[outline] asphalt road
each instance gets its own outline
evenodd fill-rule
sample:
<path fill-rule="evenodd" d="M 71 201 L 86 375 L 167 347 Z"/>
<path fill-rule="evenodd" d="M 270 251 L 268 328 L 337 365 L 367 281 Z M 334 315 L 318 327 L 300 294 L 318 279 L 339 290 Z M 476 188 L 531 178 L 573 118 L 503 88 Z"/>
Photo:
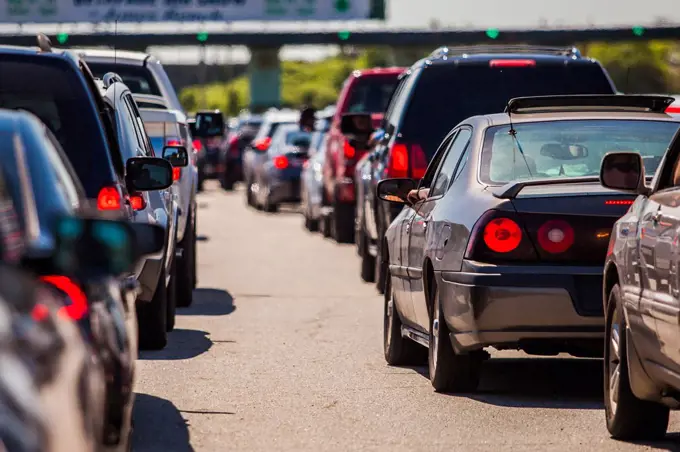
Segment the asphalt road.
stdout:
<path fill-rule="evenodd" d="M 479 393 L 459 396 L 434 394 L 425 368 L 389 368 L 382 355 L 382 299 L 372 286 L 359 280 L 359 265 L 354 246 L 341 246 L 303 229 L 301 216 L 291 211 L 270 215 L 245 208 L 243 192 L 226 193 L 209 184 L 207 192 L 199 196 L 199 285 L 192 308 L 179 310 L 176 330 L 171 334 L 168 348 L 159 352 L 144 352 L 138 364 L 137 401 L 135 408 L 134 451 L 348 451 L 352 450 L 427 451 L 590 451 L 673 450 L 680 445 L 680 416 L 673 414 L 667 443 L 649 445 L 620 443 L 610 439 L 605 429 L 602 399 L 602 373 L 600 360 L 530 358 L 518 353 L 496 353 L 486 365 Z"/>

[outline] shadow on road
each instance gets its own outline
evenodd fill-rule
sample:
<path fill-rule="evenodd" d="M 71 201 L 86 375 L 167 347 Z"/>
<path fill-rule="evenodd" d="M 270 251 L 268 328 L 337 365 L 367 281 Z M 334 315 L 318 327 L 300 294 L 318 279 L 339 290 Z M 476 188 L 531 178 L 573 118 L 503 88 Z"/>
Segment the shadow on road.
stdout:
<path fill-rule="evenodd" d="M 139 353 L 139 360 L 181 360 L 190 359 L 200 355 L 206 352 L 212 347 L 213 343 L 206 332 L 193 330 L 181 329 L 176 329 L 168 335 L 168 344 L 163 350 L 155 351 L 145 351 Z"/>
<path fill-rule="evenodd" d="M 233 302 L 233 298 L 229 292 L 221 289 L 204 288 L 200 288 L 193 291 L 193 302 L 191 306 L 187 308 L 178 308 L 177 313 L 180 315 L 192 315 L 219 316 L 231 314 L 236 309 Z"/>
<path fill-rule="evenodd" d="M 194 450 L 190 444 L 190 439 L 187 424 L 176 407 L 170 401 L 146 394 L 137 394 L 133 413 L 134 425 L 132 449 L 136 452 L 193 452 Z"/>
<path fill-rule="evenodd" d="M 674 452 L 680 451 L 680 433 L 668 433 L 663 441 L 633 441 L 630 443 L 649 447 L 653 450 L 676 451 Z"/>

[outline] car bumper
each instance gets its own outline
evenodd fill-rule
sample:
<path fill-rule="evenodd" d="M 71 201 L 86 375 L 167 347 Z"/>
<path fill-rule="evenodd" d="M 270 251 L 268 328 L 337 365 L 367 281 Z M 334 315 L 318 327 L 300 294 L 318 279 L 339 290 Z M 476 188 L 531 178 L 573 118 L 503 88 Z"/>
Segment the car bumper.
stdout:
<path fill-rule="evenodd" d="M 140 286 L 137 298 L 138 301 L 148 302 L 152 300 L 158 284 L 162 268 L 164 264 L 164 256 L 156 259 L 147 259 L 144 263 L 141 272 L 139 273 L 138 280 Z"/>
<path fill-rule="evenodd" d="M 441 272 L 436 275 L 445 318 L 449 327 L 453 344 L 459 350 L 478 348 L 491 345 L 514 344 L 532 340 L 591 339 L 603 338 L 604 332 L 601 298 L 602 271 L 600 267 L 533 266 L 496 266 L 465 262 L 461 272 Z"/>
<path fill-rule="evenodd" d="M 275 180 L 270 183 L 270 198 L 273 203 L 295 203 L 300 202 L 301 197 L 300 182 L 300 178 L 289 178 L 291 179 L 279 180 Z"/>

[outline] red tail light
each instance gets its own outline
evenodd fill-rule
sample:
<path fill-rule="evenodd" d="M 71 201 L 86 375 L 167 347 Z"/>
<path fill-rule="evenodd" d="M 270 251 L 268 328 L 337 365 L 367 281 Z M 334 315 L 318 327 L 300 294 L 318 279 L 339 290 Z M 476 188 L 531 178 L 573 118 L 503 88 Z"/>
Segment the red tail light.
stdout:
<path fill-rule="evenodd" d="M 507 253 L 516 249 L 521 242 L 523 234 L 519 225 L 513 220 L 506 218 L 496 218 L 488 223 L 483 230 L 483 236 L 485 244 L 493 251 L 499 253 Z"/>
<path fill-rule="evenodd" d="M 417 144 L 413 144 L 395 143 L 392 148 L 390 154 L 387 171 L 388 177 L 393 178 L 405 178 L 410 177 L 418 179 L 423 177 L 427 168 L 428 163 L 427 158 L 421 146 Z"/>
<path fill-rule="evenodd" d="M 268 138 L 263 138 L 256 141 L 254 145 L 256 149 L 260 150 L 261 151 L 266 151 L 269 147 L 271 143 L 271 138 L 267 137 Z"/>
<path fill-rule="evenodd" d="M 536 66 L 535 60 L 527 59 L 499 59 L 495 60 L 490 60 L 489 65 L 491 67 L 532 67 Z"/>
<path fill-rule="evenodd" d="M 196 152 L 197 152 L 201 151 L 202 147 L 201 142 L 199 139 L 194 139 L 193 142 L 193 147 L 195 151 Z"/>
<path fill-rule="evenodd" d="M 119 191 L 116 187 L 103 187 L 100 191 L 98 195 L 97 201 L 97 205 L 99 210 L 120 210 L 122 203 L 122 197 Z"/>
<path fill-rule="evenodd" d="M 168 140 L 167 144 L 165 145 L 170 146 L 182 146 L 182 145 L 181 141 L 177 140 Z"/>
<path fill-rule="evenodd" d="M 676 114 L 680 113 L 680 105 L 677 105 L 673 104 L 667 108 L 665 112 L 668 113 L 672 113 Z"/>
<path fill-rule="evenodd" d="M 146 205 L 146 204 L 145 200 L 141 194 L 135 194 L 131 195 L 129 199 L 130 199 L 131 206 L 135 211 L 139 211 L 145 209 Z"/>
<path fill-rule="evenodd" d="M 565 252 L 573 245 L 575 237 L 574 229 L 572 228 L 570 224 L 563 220 L 550 220 L 542 225 L 537 232 L 537 236 L 538 242 L 542 249 L 551 254 L 557 254 Z"/>
<path fill-rule="evenodd" d="M 42 281 L 51 285 L 66 295 L 71 303 L 70 305 L 60 308 L 58 314 L 74 320 L 80 320 L 85 316 L 88 310 L 87 299 L 85 294 L 79 286 L 73 281 L 67 277 L 63 276 L 44 276 L 40 277 Z M 47 313 L 44 307 L 38 308 L 42 305 L 36 305 L 32 313 L 34 318 L 45 317 Z"/>
<path fill-rule="evenodd" d="M 489 210 L 481 216 L 475 225 L 469 239 L 466 251 L 465 258 L 482 262 L 501 262 L 534 261 L 538 259 L 535 249 L 521 222 L 513 212 L 494 210 Z"/>
<path fill-rule="evenodd" d="M 181 168 L 177 167 L 173 167 L 172 171 L 173 181 L 176 181 L 180 179 L 181 177 Z"/>
<path fill-rule="evenodd" d="M 345 158 L 347 159 L 351 159 L 355 157 L 356 153 L 356 149 L 352 146 L 351 146 L 347 140 L 345 140 L 344 143 L 343 149 Z"/>
<path fill-rule="evenodd" d="M 282 170 L 287 168 L 289 164 L 288 159 L 286 156 L 278 156 L 273 159 L 273 163 L 276 168 Z"/>

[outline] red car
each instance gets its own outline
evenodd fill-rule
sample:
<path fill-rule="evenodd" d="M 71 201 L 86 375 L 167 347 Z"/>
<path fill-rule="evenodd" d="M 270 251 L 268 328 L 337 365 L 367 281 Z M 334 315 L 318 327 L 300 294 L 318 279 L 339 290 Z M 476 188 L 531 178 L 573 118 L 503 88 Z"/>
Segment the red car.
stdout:
<path fill-rule="evenodd" d="M 329 213 L 330 227 L 333 238 L 340 243 L 352 243 L 354 236 L 355 208 L 355 193 L 354 174 L 356 164 L 366 152 L 366 148 L 358 149 L 352 146 L 342 133 L 340 127 L 342 115 L 349 113 L 371 113 L 374 129 L 379 127 L 391 95 L 397 84 L 399 75 L 403 72 L 404 68 L 392 67 L 394 68 L 378 68 L 354 71 L 345 82 L 337 103 L 336 111 L 331 123 L 326 150 L 326 156 L 323 171 L 323 182 L 324 186 L 323 203 Z"/>

